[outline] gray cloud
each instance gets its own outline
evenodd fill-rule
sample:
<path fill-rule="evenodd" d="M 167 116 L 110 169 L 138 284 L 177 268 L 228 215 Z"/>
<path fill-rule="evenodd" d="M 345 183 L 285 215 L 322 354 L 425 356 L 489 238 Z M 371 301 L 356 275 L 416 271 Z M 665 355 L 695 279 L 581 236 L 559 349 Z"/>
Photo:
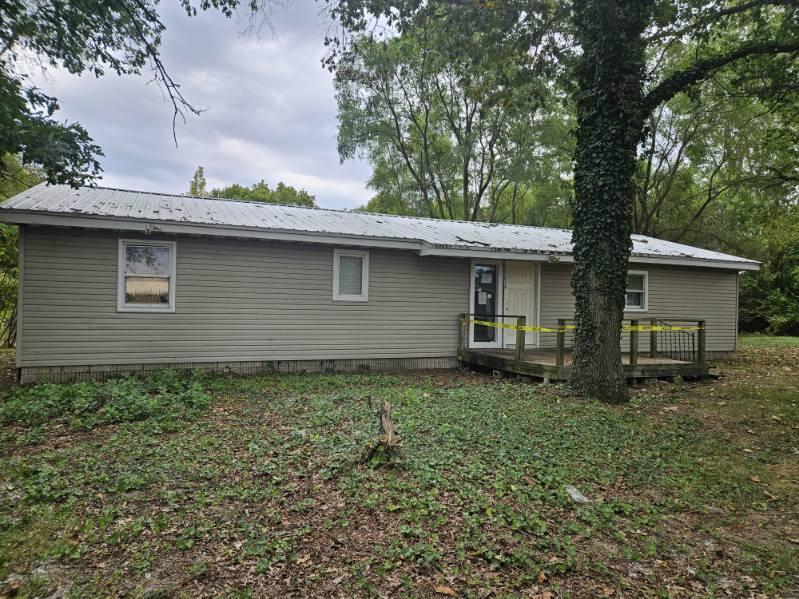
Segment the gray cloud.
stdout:
<path fill-rule="evenodd" d="M 336 147 L 336 116 L 331 75 L 322 69 L 324 25 L 315 3 L 301 2 L 272 14 L 273 32 L 266 28 L 258 35 L 242 33 L 247 23 L 212 12 L 190 19 L 176 6 L 164 4 L 163 17 L 166 27 L 162 58 L 189 101 L 207 111 L 178 125 L 178 148 L 172 142 L 171 107 L 147 74 L 141 77 L 76 77 L 60 71 L 51 71 L 38 84 L 60 99 L 60 118 L 81 122 L 105 152 L 103 185 L 155 191 L 184 192 L 196 166 L 203 164 L 210 187 L 236 182 L 247 184 L 263 179 L 273 185 L 279 181 L 309 190 L 324 207 L 353 207 L 363 204 L 371 194 L 364 188 L 371 169 L 363 162 L 339 163 Z"/>

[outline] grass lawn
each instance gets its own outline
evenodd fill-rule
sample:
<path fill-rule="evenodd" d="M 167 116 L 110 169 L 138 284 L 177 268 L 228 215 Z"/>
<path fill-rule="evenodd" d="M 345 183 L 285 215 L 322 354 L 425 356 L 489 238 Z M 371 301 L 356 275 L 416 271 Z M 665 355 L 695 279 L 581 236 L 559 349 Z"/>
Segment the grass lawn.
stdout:
<path fill-rule="evenodd" d="M 759 334 L 748 334 L 739 336 L 739 347 L 799 347 L 799 337 L 795 336 L 771 336 Z"/>
<path fill-rule="evenodd" d="M 720 366 L 724 376 L 715 382 L 641 386 L 630 406 L 613 407 L 569 397 L 561 388 L 455 372 L 389 374 L 182 377 L 166 372 L 146 380 L 124 379 L 101 384 L 45 385 L 10 391 L 0 401 L 0 592 L 29 598 L 59 592 L 68 597 L 128 595 L 153 597 L 374 596 L 445 597 L 688 597 L 707 596 L 796 597 L 799 593 L 799 346 L 747 342 L 735 360 Z M 378 432 L 374 410 L 383 398 L 390 400 L 403 441 L 399 462 L 361 461 Z M 578 504 L 565 489 L 571 484 L 590 501 Z"/>

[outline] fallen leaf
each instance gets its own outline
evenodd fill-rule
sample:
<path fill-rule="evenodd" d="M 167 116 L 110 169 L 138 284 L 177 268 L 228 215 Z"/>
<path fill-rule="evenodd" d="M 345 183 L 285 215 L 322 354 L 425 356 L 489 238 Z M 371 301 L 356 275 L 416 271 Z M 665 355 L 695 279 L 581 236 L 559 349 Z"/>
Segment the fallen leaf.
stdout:
<path fill-rule="evenodd" d="M 547 590 L 543 592 L 532 596 L 532 599 L 552 599 L 552 593 Z"/>
<path fill-rule="evenodd" d="M 435 593 L 448 596 L 457 597 L 457 592 L 452 588 L 446 585 L 440 585 L 436 584 L 438 585 L 434 585 L 433 589 Z"/>
<path fill-rule="evenodd" d="M 756 475 L 754 475 L 750 477 L 751 481 L 755 483 L 760 483 L 761 481 L 760 477 Z"/>
<path fill-rule="evenodd" d="M 537 579 L 539 583 L 544 583 L 546 579 L 546 575 L 543 570 L 542 572 L 539 572 Z"/>

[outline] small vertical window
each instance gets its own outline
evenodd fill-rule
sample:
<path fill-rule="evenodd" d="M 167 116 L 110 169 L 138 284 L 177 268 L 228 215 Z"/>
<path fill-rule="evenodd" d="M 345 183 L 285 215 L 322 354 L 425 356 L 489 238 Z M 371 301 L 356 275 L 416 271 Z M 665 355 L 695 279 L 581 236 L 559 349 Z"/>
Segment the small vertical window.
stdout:
<path fill-rule="evenodd" d="M 369 254 L 365 251 L 343 250 L 334 250 L 334 264 L 333 301 L 368 301 L 368 276 Z"/>
<path fill-rule="evenodd" d="M 175 286 L 175 242 L 170 242 L 120 240 L 119 251 L 118 311 L 141 311 L 174 312 Z"/>
<path fill-rule="evenodd" d="M 646 272 L 630 272 L 627 276 L 625 300 L 625 309 L 634 311 L 636 310 L 643 311 L 647 309 L 647 289 L 648 277 Z"/>

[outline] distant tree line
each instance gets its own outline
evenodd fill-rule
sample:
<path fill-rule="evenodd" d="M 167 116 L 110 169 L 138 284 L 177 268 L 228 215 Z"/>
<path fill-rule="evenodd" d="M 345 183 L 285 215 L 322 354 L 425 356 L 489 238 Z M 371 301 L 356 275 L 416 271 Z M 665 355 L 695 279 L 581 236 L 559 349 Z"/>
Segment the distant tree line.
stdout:
<path fill-rule="evenodd" d="M 315 197 L 303 189 L 297 189 L 282 182 L 278 182 L 273 190 L 264 180 L 248 186 L 235 183 L 219 188 L 213 188 L 208 192 L 203 166 L 199 166 L 195 172 L 189 185 L 188 195 L 199 197 L 211 197 L 242 200 L 275 204 L 311 207 L 316 207 Z"/>

